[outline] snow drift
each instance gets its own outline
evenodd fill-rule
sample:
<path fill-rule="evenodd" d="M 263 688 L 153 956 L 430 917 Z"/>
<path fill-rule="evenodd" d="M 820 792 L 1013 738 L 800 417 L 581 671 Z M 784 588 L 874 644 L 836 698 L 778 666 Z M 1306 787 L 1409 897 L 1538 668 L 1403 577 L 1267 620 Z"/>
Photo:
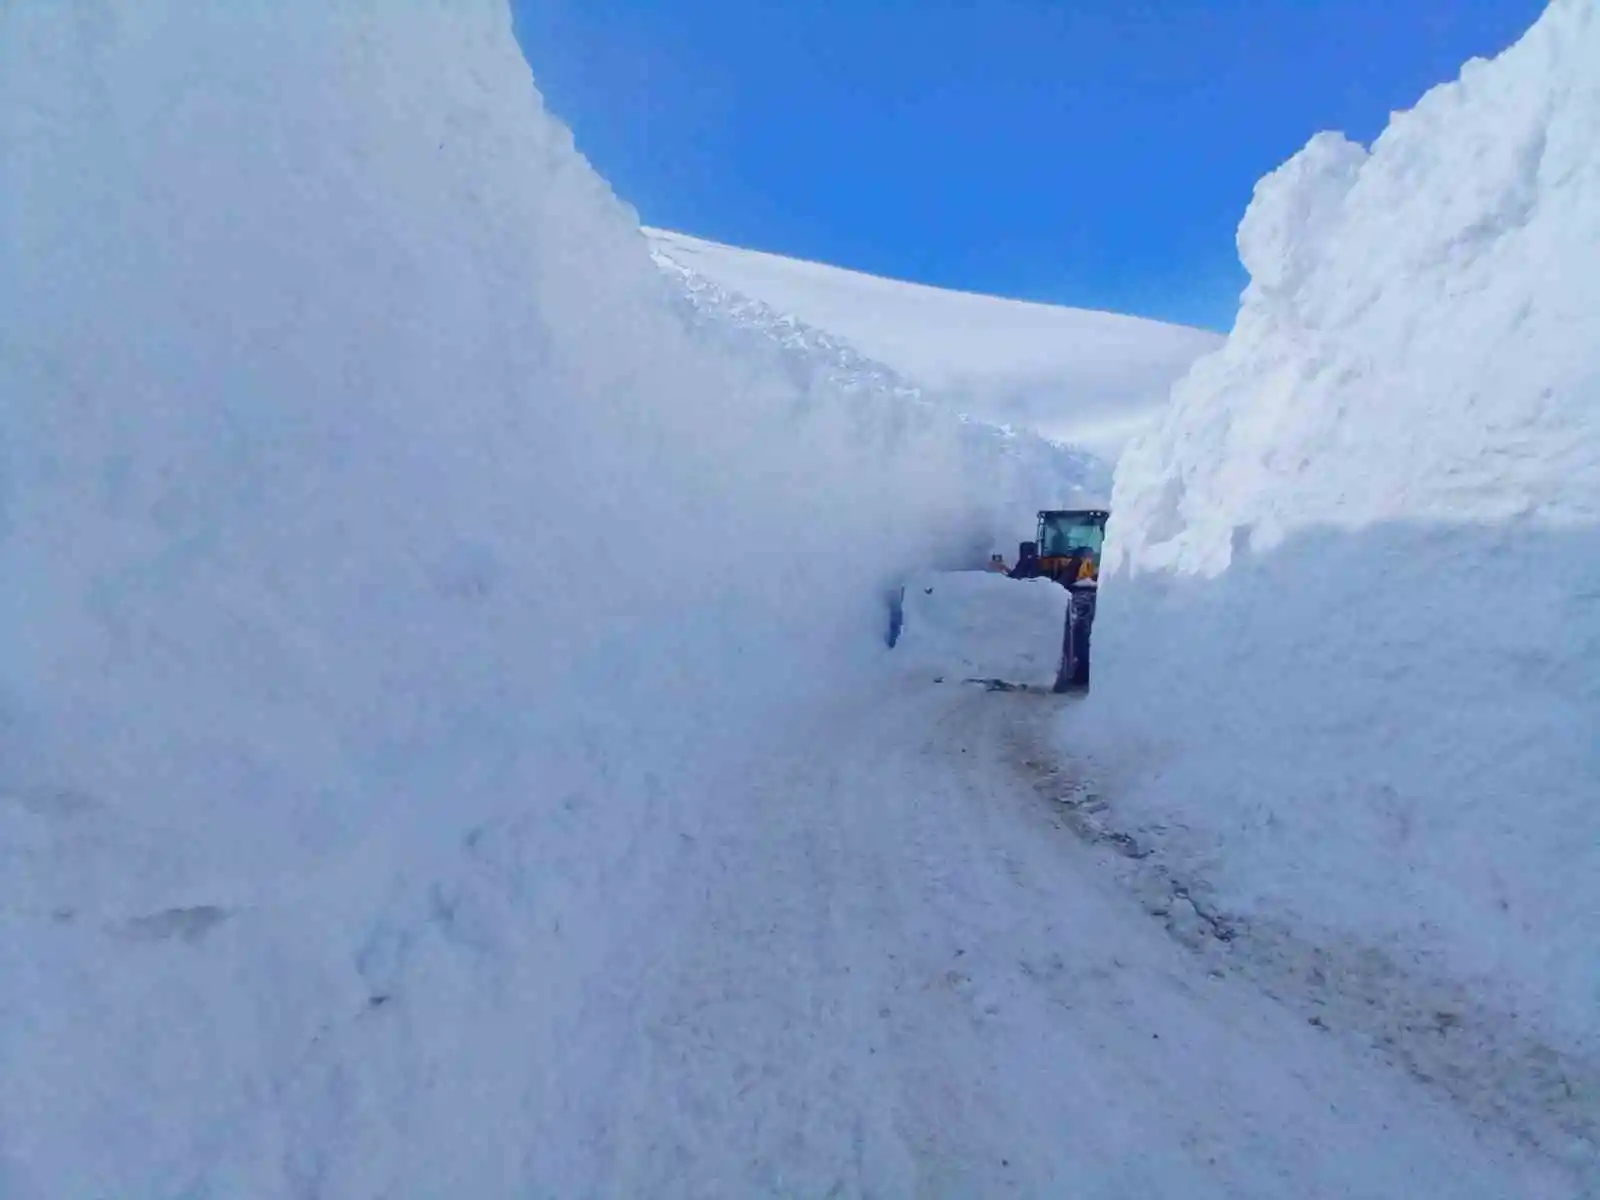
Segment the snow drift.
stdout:
<path fill-rule="evenodd" d="M 701 303 L 731 309 L 782 338 L 806 337 L 831 343 L 863 364 L 894 376 L 941 408 L 1033 431 L 1113 460 L 1130 434 L 1148 425 L 1166 402 L 1171 386 L 1201 354 L 1215 349 L 1221 339 L 1209 332 L 1130 316 L 951 291 L 719 244 L 681 234 L 647 229 L 657 261 Z"/>
<path fill-rule="evenodd" d="M 541 108 L 500 0 L 300 0 L 274 5 L 26 0 L 0 12 L 0 604 L 0 1076 L 0 1191 L 9 1196 L 379 1194 L 400 1179 L 416 1195 L 585 1194 L 607 1132 L 602 1101 L 631 1009 L 603 971 L 652 918 L 652 888 L 695 827 L 718 756 L 770 713 L 880 647 L 883 593 L 907 565 L 970 560 L 1071 490 L 1052 453 L 884 397 L 871 404 L 794 382 L 757 353 L 739 357 L 684 321 L 634 222 Z"/>
<path fill-rule="evenodd" d="M 1239 251 L 1253 278 L 1226 347 L 1195 365 L 1158 429 L 1131 444 L 1119 466 L 1097 646 L 1097 693 L 1068 732 L 1122 779 L 1127 807 L 1161 830 L 1167 850 L 1205 866 L 1225 907 L 1288 919 L 1380 947 L 1403 963 L 1472 980 L 1482 998 L 1543 1036 L 1596 1044 L 1600 995 L 1600 526 L 1600 17 L 1592 0 L 1556 0 L 1522 41 L 1491 62 L 1477 61 L 1394 120 L 1369 151 L 1326 133 L 1261 183 L 1239 229 Z M 1127 772 L 1135 747 L 1151 768 Z"/>

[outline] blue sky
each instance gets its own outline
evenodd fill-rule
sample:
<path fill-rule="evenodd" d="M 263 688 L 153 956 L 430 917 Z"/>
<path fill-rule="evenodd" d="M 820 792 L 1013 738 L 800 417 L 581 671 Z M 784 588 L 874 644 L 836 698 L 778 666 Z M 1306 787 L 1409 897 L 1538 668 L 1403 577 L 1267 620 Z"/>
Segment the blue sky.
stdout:
<path fill-rule="evenodd" d="M 574 129 L 580 148 L 646 222 L 737 244 L 938 285 L 1228 327 L 1243 280 L 1232 236 L 1255 181 L 1321 129 L 1335 128 L 1367 143 L 1380 131 L 1392 109 L 1409 107 L 1429 85 L 1454 77 L 1463 61 L 1507 46 L 1539 15 L 1539 0 L 771 0 L 513 0 L 519 38 L 549 105 Z"/>

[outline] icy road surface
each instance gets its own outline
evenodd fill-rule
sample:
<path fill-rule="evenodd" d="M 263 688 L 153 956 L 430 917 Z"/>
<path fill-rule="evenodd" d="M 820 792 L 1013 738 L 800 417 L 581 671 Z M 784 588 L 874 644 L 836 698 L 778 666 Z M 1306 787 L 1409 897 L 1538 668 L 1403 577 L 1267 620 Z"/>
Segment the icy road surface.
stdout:
<path fill-rule="evenodd" d="M 667 939 L 643 948 L 635 986 L 637 1042 L 619 1087 L 614 1155 L 595 1182 L 606 1195 L 1229 1197 L 1531 1197 L 1578 1195 L 1552 1168 L 1446 1108 L 1398 1072 L 1364 1061 L 1237 979 L 1216 977 L 1112 883 L 1101 849 L 1076 840 L 1025 783 L 1010 749 L 1063 699 L 997 692 L 916 671 L 845 701 L 751 752 L 747 774 L 733 781 L 719 826 L 683 843 Z"/>

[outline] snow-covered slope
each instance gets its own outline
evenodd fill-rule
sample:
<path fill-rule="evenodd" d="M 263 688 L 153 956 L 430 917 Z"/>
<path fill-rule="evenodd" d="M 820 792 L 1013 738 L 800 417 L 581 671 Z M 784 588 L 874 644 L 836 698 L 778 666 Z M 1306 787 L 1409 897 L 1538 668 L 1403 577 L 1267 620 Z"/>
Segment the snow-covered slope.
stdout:
<path fill-rule="evenodd" d="M 1315 926 L 1382 951 L 1406 968 L 1471 980 L 1473 995 L 1541 1038 L 1600 1051 L 1600 379 L 1600 14 L 1593 0 L 1557 0 L 1518 45 L 1491 62 L 1476 61 L 1394 121 L 1369 151 L 1326 133 L 1260 184 L 1238 237 L 1252 281 L 1227 347 L 1195 366 L 1158 429 L 1132 443 L 1119 466 L 1098 637 L 1097 693 L 1068 731 L 1075 745 L 1094 749 L 1131 810 L 1159 829 L 1169 852 L 1204 866 L 1225 909 Z"/>
<path fill-rule="evenodd" d="M 724 287 L 709 277 L 666 256 L 655 240 L 661 235 L 652 234 L 652 256 L 678 294 L 681 311 L 705 339 L 737 359 L 761 358 L 802 393 L 823 392 L 835 402 L 841 399 L 869 414 L 876 412 L 910 414 L 948 426 L 949 419 L 955 416 L 974 459 L 974 470 L 991 474 L 997 495 L 1023 494 L 1014 484 L 1037 486 L 1043 479 L 1065 505 L 1105 505 L 1110 493 L 1112 460 L 1098 450 L 1055 441 L 1029 429 L 1001 425 L 970 415 L 888 366 L 861 353 L 850 341 L 753 297 Z M 990 549 L 1006 547 L 1031 524 L 1010 528 Z"/>
<path fill-rule="evenodd" d="M 696 288 L 709 284 L 733 297 L 752 301 L 787 324 L 784 335 L 800 326 L 893 373 L 936 403 L 994 422 L 1028 428 L 1113 459 L 1128 435 L 1146 425 L 1166 402 L 1170 386 L 1202 354 L 1216 347 L 1222 339 L 1208 332 L 1131 317 L 944 290 L 728 246 L 662 230 L 646 230 L 659 262 Z M 773 327 L 758 311 L 751 319 Z"/>

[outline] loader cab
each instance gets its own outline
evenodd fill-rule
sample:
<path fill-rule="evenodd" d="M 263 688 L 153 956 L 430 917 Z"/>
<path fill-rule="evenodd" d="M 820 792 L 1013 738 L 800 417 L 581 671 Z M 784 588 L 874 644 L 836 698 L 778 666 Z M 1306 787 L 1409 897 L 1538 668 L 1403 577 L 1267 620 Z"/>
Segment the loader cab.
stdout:
<path fill-rule="evenodd" d="M 1085 583 L 1097 583 L 1109 511 L 1101 509 L 1049 510 L 1040 512 L 1036 542 L 1040 574 L 1068 586 Z"/>

